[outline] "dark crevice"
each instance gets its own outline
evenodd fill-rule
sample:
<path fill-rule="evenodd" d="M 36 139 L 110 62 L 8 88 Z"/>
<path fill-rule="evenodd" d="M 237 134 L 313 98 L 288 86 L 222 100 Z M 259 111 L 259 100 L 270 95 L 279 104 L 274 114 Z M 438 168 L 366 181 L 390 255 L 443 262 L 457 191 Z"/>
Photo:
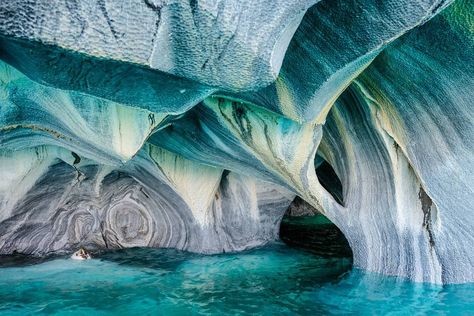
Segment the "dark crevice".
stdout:
<path fill-rule="evenodd" d="M 431 199 L 422 187 L 420 186 L 419 194 L 418 195 L 422 205 L 422 210 L 424 215 L 423 220 L 423 226 L 426 230 L 428 234 L 429 238 L 429 243 L 432 248 L 435 244 L 433 235 L 432 220 L 432 214 L 431 214 L 433 203 Z"/>
<path fill-rule="evenodd" d="M 81 159 L 79 155 L 74 152 L 71 152 L 72 155 L 74 159 L 73 165 L 78 165 L 76 164 L 80 163 Z"/>
<path fill-rule="evenodd" d="M 99 0 L 98 3 L 99 8 L 101 11 L 104 17 L 105 18 L 110 31 L 114 38 L 117 40 L 121 37 L 125 36 L 124 35 L 123 33 L 118 33 L 113 24 L 113 22 L 108 13 L 104 0 Z"/>
<path fill-rule="evenodd" d="M 328 162 L 324 160 L 324 161 L 320 162 L 318 167 L 316 169 L 316 174 L 320 183 L 333 197 L 340 205 L 344 206 L 343 193 L 343 189 L 342 184 L 339 178 L 332 167 Z"/>

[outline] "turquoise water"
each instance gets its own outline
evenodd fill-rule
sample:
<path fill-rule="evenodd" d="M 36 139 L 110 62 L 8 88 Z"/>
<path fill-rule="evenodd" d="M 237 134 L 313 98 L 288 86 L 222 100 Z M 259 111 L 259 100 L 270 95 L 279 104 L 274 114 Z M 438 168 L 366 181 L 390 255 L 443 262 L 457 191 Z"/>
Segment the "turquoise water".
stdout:
<path fill-rule="evenodd" d="M 129 249 L 101 254 L 95 260 L 77 261 L 66 258 L 57 258 L 39 263 L 0 268 L 0 315 L 56 314 L 118 315 L 131 314 L 152 315 L 237 314 L 263 314 L 267 315 L 284 314 L 388 314 L 398 315 L 435 314 L 469 315 L 474 313 L 474 285 L 438 286 L 411 283 L 393 278 L 363 273 L 357 270 L 348 271 L 351 262 L 346 258 L 322 258 L 307 252 L 291 248 L 281 243 L 275 243 L 265 247 L 236 254 L 227 254 L 207 256 L 163 249 Z"/>

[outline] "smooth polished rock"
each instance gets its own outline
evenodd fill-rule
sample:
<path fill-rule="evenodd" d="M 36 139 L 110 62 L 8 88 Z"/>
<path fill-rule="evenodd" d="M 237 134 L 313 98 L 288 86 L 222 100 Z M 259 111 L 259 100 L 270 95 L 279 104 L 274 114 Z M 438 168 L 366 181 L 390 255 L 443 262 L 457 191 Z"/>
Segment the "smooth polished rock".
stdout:
<path fill-rule="evenodd" d="M 53 45 L 92 56 L 136 64 L 198 81 L 204 84 L 233 90 L 254 89 L 270 84 L 278 75 L 286 49 L 307 8 L 314 4 L 317 0 L 288 1 L 284 0 L 232 1 L 221 0 L 181 1 L 139 0 L 117 2 L 108 0 L 91 0 L 76 2 L 57 0 L 51 1 L 47 0 L 25 1 L 8 0 L 0 2 L 0 34 Z"/>
<path fill-rule="evenodd" d="M 67 151 L 45 146 L 28 149 L 14 154 L 15 160 L 10 156 L 1 156 L 1 172 L 9 186 L 0 187 L 0 205 L 2 209 L 0 220 L 0 254 L 22 253 L 39 255 L 70 252 L 80 247 L 91 249 L 110 249 L 141 246 L 156 247 L 169 247 L 203 253 L 238 251 L 264 244 L 277 238 L 279 223 L 295 195 L 277 185 L 197 164 L 154 146 L 148 146 L 133 160 L 119 168 L 103 165 L 84 159 L 78 165 L 62 160 L 61 156 L 67 156 Z"/>
<path fill-rule="evenodd" d="M 474 41 L 472 29 L 473 7 L 469 0 L 445 1 L 379 1 L 317 2 L 288 2 L 248 1 L 134 2 L 115 4 L 107 1 L 55 2 L 56 10 L 49 10 L 50 1 L 0 2 L 1 63 L 0 72 L 0 252 L 40 254 L 75 251 L 80 245 L 94 249 L 142 246 L 171 247 L 205 253 L 236 251 L 260 245 L 277 237 L 281 218 L 296 195 L 332 221 L 344 234 L 352 249 L 356 268 L 433 283 L 458 283 L 474 281 L 473 157 Z"/>

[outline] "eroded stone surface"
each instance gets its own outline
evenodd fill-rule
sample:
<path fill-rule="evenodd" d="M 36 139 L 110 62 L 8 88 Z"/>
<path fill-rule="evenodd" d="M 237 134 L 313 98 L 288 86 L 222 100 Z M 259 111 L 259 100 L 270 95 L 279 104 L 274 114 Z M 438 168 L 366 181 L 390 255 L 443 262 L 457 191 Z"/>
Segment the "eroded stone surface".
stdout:
<path fill-rule="evenodd" d="M 120 4 L 104 1 L 87 1 L 76 4 L 58 1 L 53 11 L 43 1 L 8 1 L 1 2 L 0 100 L 0 252 L 41 254 L 73 250 L 82 245 L 94 248 L 113 248 L 139 246 L 170 247 L 206 253 L 242 250 L 277 238 L 279 222 L 296 194 L 339 227 L 352 247 L 355 266 L 372 271 L 435 283 L 469 282 L 474 280 L 474 214 L 472 210 L 474 157 L 473 138 L 474 63 L 473 8 L 469 1 L 459 0 L 446 9 L 450 1 L 319 2 L 266 2 L 193 1 L 189 2 L 133 2 Z M 341 182 L 320 178 L 315 170 L 324 160 Z"/>

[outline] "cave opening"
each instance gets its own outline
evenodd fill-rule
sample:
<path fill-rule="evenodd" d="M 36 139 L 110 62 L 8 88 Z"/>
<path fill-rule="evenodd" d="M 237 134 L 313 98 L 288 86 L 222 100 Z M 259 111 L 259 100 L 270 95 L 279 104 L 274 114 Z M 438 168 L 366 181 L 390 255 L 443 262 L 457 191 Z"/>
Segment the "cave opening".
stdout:
<path fill-rule="evenodd" d="M 352 260 L 353 254 L 348 242 L 341 230 L 318 210 L 298 196 L 296 196 L 285 213 L 280 225 L 279 237 L 285 243 L 290 246 L 306 250 L 322 257 L 329 258 L 346 258 L 352 265 Z M 344 205 L 343 188 L 342 183 L 330 163 L 329 163 L 318 154 L 315 161 L 316 174 L 320 183 L 323 187 L 339 204 Z"/>
<path fill-rule="evenodd" d="M 279 234 L 280 239 L 287 245 L 305 250 L 325 258 L 332 257 L 349 259 L 352 264 L 352 251 L 347 240 L 344 235 L 336 225 L 312 206 L 298 196 L 293 201 L 287 210 L 281 222 Z"/>
<path fill-rule="evenodd" d="M 341 181 L 334 169 L 329 162 L 326 161 L 323 157 L 318 154 L 315 161 L 316 174 L 319 182 L 323 187 L 340 205 L 344 206 L 344 199 L 342 182 Z"/>

